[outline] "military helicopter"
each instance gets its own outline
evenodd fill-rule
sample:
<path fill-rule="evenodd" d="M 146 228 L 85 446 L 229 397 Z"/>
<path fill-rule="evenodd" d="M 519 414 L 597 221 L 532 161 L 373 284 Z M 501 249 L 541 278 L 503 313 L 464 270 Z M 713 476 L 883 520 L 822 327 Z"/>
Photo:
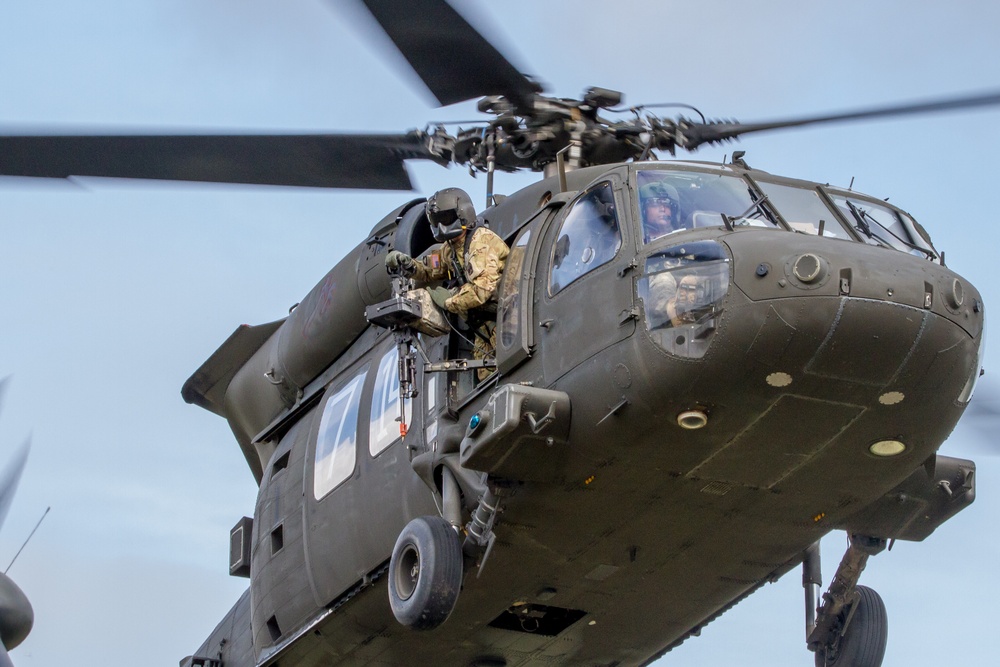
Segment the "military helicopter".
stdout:
<path fill-rule="evenodd" d="M 676 535 L 669 538 L 679 540 L 671 546 L 657 545 L 657 540 L 667 538 L 645 535 L 649 522 L 643 522 L 636 511 L 652 502 L 665 503 L 673 512 L 692 512 L 686 520 L 675 526 L 693 531 L 695 526 L 744 522 L 743 531 L 775 519 L 770 509 L 781 501 L 770 497 L 792 493 L 779 485 L 786 478 L 768 480 L 766 471 L 758 471 L 765 479 L 739 479 L 740 461 L 726 460 L 726 455 L 739 455 L 730 444 L 737 441 L 738 408 L 757 415 L 770 415 L 777 423 L 787 423 L 788 417 L 781 413 L 799 414 L 810 405 L 823 414 L 828 405 L 845 428 L 854 423 L 852 409 L 860 415 L 867 409 L 861 398 L 837 399 L 822 392 L 844 387 L 804 388 L 800 394 L 799 384 L 814 374 L 826 384 L 874 386 L 871 381 L 857 382 L 858 377 L 869 371 L 856 359 L 852 363 L 831 356 L 834 349 L 855 347 L 851 340 L 838 340 L 830 322 L 840 322 L 843 315 L 853 321 L 869 319 L 864 311 L 844 314 L 836 311 L 821 330 L 832 335 L 829 339 L 808 331 L 802 335 L 814 339 L 816 347 L 808 358 L 799 350 L 797 360 L 787 362 L 802 368 L 801 374 L 779 370 L 761 375 L 763 391 L 776 391 L 771 397 L 747 396 L 749 386 L 742 378 L 730 378 L 735 384 L 716 393 L 708 385 L 707 379 L 684 375 L 683 369 L 697 369 L 700 377 L 708 366 L 695 365 L 722 362 L 724 366 L 740 365 L 733 360 L 744 360 L 751 350 L 756 358 L 759 350 L 738 349 L 740 340 L 771 340 L 771 329 L 760 329 L 765 322 L 777 326 L 778 338 L 787 340 L 780 350 L 764 350 L 754 368 L 742 368 L 747 374 L 775 367 L 790 345 L 793 351 L 805 343 L 797 339 L 800 323 L 788 313 L 776 309 L 777 320 L 755 314 L 751 302 L 732 303 L 737 292 L 728 286 L 723 295 L 719 278 L 724 266 L 727 283 L 732 272 L 734 285 L 744 291 L 744 282 L 736 282 L 737 260 L 761 252 L 764 257 L 774 257 L 772 246 L 779 232 L 803 231 L 802 235 L 787 234 L 791 244 L 785 251 L 803 260 L 784 267 L 775 262 L 754 263 L 750 274 L 741 274 L 751 285 L 762 285 L 763 295 L 756 295 L 760 301 L 782 301 L 783 290 L 799 289 L 807 297 L 829 297 L 823 290 L 836 288 L 835 300 L 851 304 L 855 298 L 863 302 L 885 302 L 881 289 L 886 275 L 867 276 L 873 285 L 860 287 L 854 275 L 871 271 L 869 263 L 885 261 L 886 246 L 897 236 L 876 230 L 870 236 L 863 228 L 882 224 L 868 218 L 886 210 L 884 220 L 896 219 L 911 244 L 895 249 L 901 251 L 900 257 L 915 251 L 920 257 L 904 260 L 918 266 L 920 275 L 933 276 L 923 281 L 933 287 L 930 306 L 907 306 L 901 288 L 892 303 L 892 312 L 906 307 L 931 309 L 925 317 L 937 316 L 935 295 L 948 299 L 947 285 L 938 286 L 940 275 L 951 276 L 944 268 L 934 268 L 933 271 L 925 267 L 940 265 L 940 257 L 912 221 L 902 217 L 902 212 L 862 196 L 833 189 L 817 189 L 814 184 L 778 179 L 735 163 L 722 167 L 677 162 L 675 165 L 614 165 L 616 162 L 640 157 L 655 138 L 655 147 L 669 149 L 670 143 L 687 145 L 688 130 L 697 133 L 697 124 L 649 126 L 642 123 L 614 128 L 613 134 L 622 134 L 623 143 L 608 142 L 606 132 L 598 132 L 594 143 L 587 143 L 586 132 L 597 128 L 580 127 L 578 139 L 571 130 L 554 143 L 537 145 L 540 151 L 530 155 L 535 134 L 546 134 L 554 126 L 564 126 L 566 117 L 596 113 L 610 103 L 614 93 L 594 90 L 581 102 L 552 101 L 552 109 L 525 113 L 529 120 L 540 120 L 539 126 L 523 127 L 510 123 L 518 118 L 519 105 L 530 103 L 524 99 L 536 94 L 531 86 L 522 86 L 515 77 L 512 91 L 503 88 L 504 100 L 492 100 L 491 105 L 513 104 L 510 111 L 494 106 L 499 112 L 494 130 L 494 141 L 502 133 L 513 135 L 523 129 L 527 148 L 515 147 L 513 142 L 501 142 L 491 158 L 500 169 L 520 166 L 543 167 L 556 162 L 555 176 L 510 197 L 483 214 L 490 225 L 512 241 L 515 251 L 521 247 L 522 268 L 532 261 L 539 267 L 539 277 L 548 265 L 554 268 L 537 282 L 504 286 L 501 319 L 515 327 L 506 346 L 502 335 L 497 360 L 500 369 L 486 385 L 476 385 L 473 375 L 464 369 L 430 369 L 429 365 L 465 356 L 460 339 L 426 341 L 432 362 L 416 370 L 420 393 L 414 396 L 408 441 L 390 441 L 382 461 L 401 467 L 383 479 L 383 486 L 392 486 L 403 497 L 417 500 L 403 515 L 375 520 L 385 527 L 409 518 L 408 512 L 423 512 L 423 517 L 441 514 L 433 501 L 439 496 L 442 508 L 448 507 L 454 517 L 456 487 L 460 528 L 474 536 L 476 524 L 469 528 L 475 515 L 482 521 L 484 543 L 471 546 L 469 571 L 465 573 L 465 587 L 450 620 L 426 635 L 400 633 L 392 628 L 382 631 L 391 637 L 367 636 L 354 643 L 371 649 L 343 655 L 348 662 L 368 660 L 394 663 L 391 656 L 379 657 L 386 643 L 393 644 L 393 650 L 419 657 L 419 650 L 413 646 L 433 644 L 431 651 L 439 651 L 455 622 L 475 625 L 469 618 L 461 622 L 465 605 L 472 609 L 489 607 L 488 588 L 524 591 L 495 614 L 499 623 L 508 623 L 511 627 L 490 625 L 494 619 L 485 619 L 483 633 L 495 634 L 514 647 L 491 651 L 489 646 L 469 660 L 478 660 L 480 664 L 517 664 L 503 654 L 507 649 L 512 655 L 525 645 L 545 647 L 533 650 L 543 652 L 568 643 L 585 627 L 603 628 L 605 621 L 611 620 L 612 631 L 621 631 L 615 625 L 613 606 L 628 604 L 629 597 L 613 577 L 618 572 L 627 569 L 627 563 L 640 564 L 645 553 L 673 553 L 673 559 L 691 568 L 698 560 L 699 549 L 715 548 L 722 539 L 743 539 L 744 532 L 721 534 L 700 545 L 693 534 L 682 540 Z M 320 414 L 316 402 L 322 400 L 324 405 L 346 401 L 350 405 L 352 398 L 333 399 L 351 385 L 359 397 L 368 395 L 376 378 L 359 380 L 356 371 L 377 359 L 388 360 L 391 349 L 397 349 L 394 333 L 370 327 L 366 321 L 344 317 L 345 311 L 360 314 L 365 306 L 378 305 L 382 296 L 389 296 L 389 281 L 381 264 L 388 247 L 404 248 L 416 254 L 430 241 L 421 226 L 420 203 L 402 207 L 377 225 L 366 243 L 335 268 L 325 285 L 355 282 L 359 275 L 373 283 L 359 287 L 359 297 L 354 305 L 340 301 L 339 290 L 335 309 L 327 312 L 336 321 L 317 323 L 314 316 L 327 305 L 322 304 L 330 291 L 319 288 L 308 296 L 284 323 L 270 327 L 241 329 L 186 386 L 186 397 L 228 414 L 248 457 L 248 462 L 261 483 L 260 516 L 266 517 L 294 497 L 296 480 L 287 470 L 303 473 L 309 457 L 303 450 L 311 438 L 306 424 Z M 280 560 L 296 552 L 295 544 L 314 553 L 339 547 L 330 543 L 309 545 L 304 535 L 294 536 L 292 524 L 281 521 L 262 532 L 260 519 L 253 521 L 255 538 L 244 542 L 263 552 L 249 558 L 253 588 L 274 604 L 271 616 L 250 608 L 253 594 L 235 610 L 257 616 L 252 647 L 262 647 L 255 660 L 295 660 L 296 651 L 322 651 L 327 658 L 329 652 L 351 644 L 335 634 L 346 631 L 336 624 L 344 619 L 377 619 L 385 617 L 365 604 L 385 606 L 385 598 L 372 595 L 386 580 L 379 569 L 371 569 L 351 580 L 361 584 L 323 603 L 308 603 L 308 597 L 286 589 L 290 581 Z M 930 438 L 919 446 L 897 437 L 907 457 L 901 461 L 920 460 L 903 472 L 888 465 L 894 483 L 878 494 L 855 499 L 837 498 L 837 502 L 848 501 L 845 506 L 813 522 L 818 525 L 786 527 L 778 537 L 779 546 L 757 546 L 757 550 L 791 550 L 795 553 L 778 564 L 764 556 L 756 562 L 758 569 L 769 569 L 759 563 L 772 563 L 775 566 L 762 577 L 761 572 L 752 572 L 737 581 L 738 576 L 722 573 L 724 561 L 712 564 L 721 583 L 711 593 L 693 596 L 696 599 L 727 597 L 729 603 L 747 591 L 747 581 L 756 575 L 758 581 L 778 575 L 784 567 L 794 567 L 796 558 L 816 562 L 809 556 L 807 559 L 802 549 L 832 527 L 858 526 L 850 523 L 864 506 L 882 497 L 905 476 L 924 469 L 919 466 L 941 441 Z M 682 181 L 693 191 L 707 192 L 708 182 L 734 180 L 746 189 L 749 200 L 743 199 L 737 207 L 702 205 L 700 199 L 679 203 L 689 207 L 690 226 L 682 235 L 648 244 L 640 242 L 639 192 L 645 183 L 641 179 Z M 594 265 L 595 258 L 604 256 L 594 252 L 588 261 L 583 253 L 574 258 L 570 252 L 575 244 L 571 241 L 566 250 L 553 250 L 563 236 L 557 235 L 557 224 L 569 219 L 571 211 L 598 207 L 614 211 L 614 226 L 621 232 L 621 247 L 605 263 Z M 654 274 L 687 271 L 713 285 L 701 289 L 694 311 L 705 311 L 692 322 L 667 325 L 663 320 L 654 324 L 656 314 L 646 309 Z M 609 546 L 590 536 L 587 543 L 568 550 L 564 547 L 555 562 L 563 574 L 555 575 L 554 564 L 548 565 L 553 580 L 535 591 L 517 578 L 522 576 L 538 576 L 512 567 L 512 562 L 523 561 L 525 555 L 552 548 L 538 536 L 549 532 L 552 537 L 587 534 L 594 529 L 594 519 L 607 512 L 608 498 L 615 499 L 613 517 L 602 517 L 606 542 L 622 547 L 627 544 L 624 554 L 615 555 Z M 377 145 L 383 140 L 386 153 L 441 158 L 445 148 L 451 145 L 465 149 L 468 164 L 490 170 L 489 141 L 477 140 L 476 136 L 457 137 L 407 135 L 368 142 Z M 606 478 L 637 468 L 635 454 L 607 455 L 608 442 L 620 443 L 625 438 L 638 448 L 643 440 L 651 440 L 654 432 L 660 445 L 687 437 L 688 456 L 700 447 L 704 458 L 699 462 L 641 457 L 641 477 L 611 481 Z M 598 279 L 615 277 L 604 282 L 607 293 L 588 292 L 596 301 L 630 306 L 596 316 L 592 321 L 581 321 L 580 313 L 557 299 L 560 292 L 568 296 L 590 282 L 596 287 Z M 502 411 L 498 407 L 506 401 L 509 404 L 522 399 L 519 415 L 506 423 L 515 429 L 514 435 L 495 436 L 485 446 L 523 449 L 497 461 L 476 460 L 476 457 L 501 456 L 504 454 L 474 447 L 476 438 L 485 436 Z M 787 219 L 781 193 L 792 198 L 801 191 L 812 192 L 823 207 L 817 209 L 830 218 Z M 370 505 L 386 504 L 371 485 L 358 487 L 353 476 L 339 487 L 332 489 L 322 502 L 340 497 L 340 503 L 364 503 L 366 494 Z M 193 663 L 223 659 L 226 664 L 239 664 L 238 652 L 246 650 L 248 635 L 227 640 L 226 655 L 211 658 L 213 651 L 221 641 L 225 628 L 190 660 Z M 614 339 L 600 339 L 592 342 L 601 349 L 588 349 L 586 345 L 571 346 L 565 341 L 546 340 L 545 335 L 558 332 L 562 323 L 567 328 L 594 332 L 614 331 Z M 280 341 L 295 336 L 296 326 L 309 333 L 315 325 L 325 334 L 352 343 L 338 354 L 337 342 L 317 341 L 315 350 L 294 347 L 282 348 Z M 305 592 L 307 587 L 324 586 L 327 589 L 312 593 L 315 598 L 329 593 L 340 585 L 332 575 L 325 580 L 315 572 L 299 572 L 299 584 Z M 622 599 L 608 604 L 606 613 L 584 605 L 568 606 L 561 599 L 601 598 L 606 591 L 615 591 Z M 660 601 L 671 597 L 662 593 L 672 583 L 672 590 L 678 590 L 676 581 L 646 582 L 652 576 L 647 570 L 641 587 L 650 590 L 638 591 L 633 581 L 632 595 L 655 595 Z M 296 606 L 313 604 L 313 611 L 330 612 L 314 626 L 297 625 L 293 620 L 291 631 L 285 618 L 298 618 L 304 611 Z M 532 522 L 561 505 L 554 498 L 569 498 L 573 506 L 572 522 L 566 523 L 567 516 L 557 511 L 549 520 L 550 524 L 530 525 L 523 517 L 532 517 Z M 935 414 L 937 434 L 951 429 L 946 426 L 956 420 L 962 408 L 951 406 L 938 415 L 937 405 L 922 409 Z M 375 565 L 382 567 L 388 550 L 365 542 L 369 538 L 384 539 L 386 535 L 356 536 L 353 540 L 363 558 L 381 552 L 382 560 Z M 318 512 L 314 515 L 319 522 L 295 528 L 301 531 L 328 532 L 321 540 L 334 537 L 329 533 L 343 528 Z M 909 390 L 901 398 L 888 391 L 878 395 L 885 405 L 909 405 L 914 396 Z M 864 261 L 864 270 L 837 256 L 835 249 L 862 252 L 858 257 L 876 258 Z M 785 516 L 804 516 L 812 502 L 805 494 L 794 502 L 799 506 L 784 510 Z M 492 507 L 487 491 L 498 500 L 503 511 L 491 526 L 491 516 L 482 516 L 482 507 Z M 634 360 L 647 358 L 625 348 L 631 344 L 655 352 L 649 368 Z M 971 490 L 964 490 L 960 483 L 934 477 L 932 487 L 944 480 L 958 489 L 961 501 L 971 501 Z M 906 494 L 928 502 L 942 497 L 921 487 Z M 732 321 L 744 318 L 759 325 L 754 338 Z M 962 307 L 974 309 L 975 292 L 964 293 L 973 288 L 963 283 Z M 282 378 L 266 367 L 272 352 L 285 368 Z M 590 388 L 599 384 L 588 379 L 588 373 L 611 380 L 590 396 Z M 558 169 L 558 149 L 569 147 L 565 173 Z M 373 463 L 362 461 L 355 470 L 358 479 L 374 470 Z M 435 454 L 424 459 L 425 473 L 410 473 L 420 454 Z M 841 473 L 854 475 L 854 467 L 845 462 L 829 464 L 834 468 L 834 478 L 839 465 Z M 954 461 L 939 461 L 941 469 L 972 470 Z M 492 481 L 471 479 L 468 470 L 495 475 Z M 653 375 L 672 376 L 671 384 L 654 386 Z M 639 406 L 648 416 L 637 426 L 634 415 L 627 417 Z M 712 614 L 701 616 L 696 623 L 690 623 L 682 635 L 699 627 Z M 872 330 L 855 333 L 871 349 Z M 975 370 L 971 360 L 962 382 L 953 381 L 962 387 Z M 700 609 L 689 613 L 694 617 L 719 601 L 703 602 Z M 850 270 L 847 287 L 852 288 L 841 292 L 844 268 Z M 583 583 L 576 592 L 571 582 L 575 570 Z M 563 392 L 570 400 L 553 396 L 553 403 L 548 402 L 549 394 L 539 392 Z M 812 445 L 818 451 L 831 447 L 826 441 L 814 441 Z M 471 573 L 482 572 L 478 594 Z M 627 258 L 621 248 L 644 248 Z M 732 437 L 727 440 L 712 428 L 728 429 Z M 564 657 L 573 661 L 587 660 L 587 653 Z M 296 516 L 294 509 L 284 508 L 280 518 Z M 459 454 L 459 465 L 452 467 L 447 456 Z M 636 437 L 623 438 L 621 432 L 628 428 L 639 428 L 631 433 Z M 947 303 L 958 309 L 956 289 Z M 575 443 L 596 439 L 589 445 L 576 451 Z M 578 643 L 599 642 L 580 633 Z M 389 173 L 389 165 L 378 165 L 377 174 Z M 582 611 L 584 615 L 569 622 L 571 611 Z M 238 570 L 247 563 L 241 557 L 233 560 Z M 521 278 L 509 267 L 508 279 L 517 281 Z M 678 330 L 692 333 L 680 344 Z M 240 526 L 236 537 L 247 535 L 247 524 Z M 587 396 L 577 397 L 579 387 L 587 387 Z M 794 534 L 803 547 L 792 550 Z M 528 423 L 531 435 L 516 430 Z M 546 556 L 538 558 L 540 569 L 545 569 Z M 578 168 L 582 163 L 596 162 L 596 167 Z M 757 276 L 762 264 L 769 264 L 764 275 Z M 581 153 L 575 157 L 572 152 L 576 140 Z M 783 275 L 772 285 L 767 276 Z M 469 446 L 464 448 L 465 431 L 469 430 Z M 677 395 L 693 402 L 679 405 Z M 481 416 L 473 433 L 472 417 Z M 232 366 L 232 378 L 221 367 Z M 469 465 L 462 461 L 463 452 L 468 452 Z M 477 636 L 465 628 L 461 636 Z M 578 311 L 580 297 L 571 300 Z M 415 553 L 403 552 L 403 562 Z M 630 651 L 641 644 L 627 642 Z M 260 381 L 270 372 L 267 386 Z M 403 507 L 385 508 L 390 514 Z M 863 459 L 866 466 L 879 459 Z M 679 435 L 664 436 L 673 428 Z M 437 437 L 429 437 L 428 429 L 436 431 Z M 393 535 L 398 535 L 406 524 L 400 525 Z M 662 564 L 662 570 L 669 572 L 669 563 Z M 341 327 L 361 327 L 355 332 Z M 724 242 L 718 247 L 702 244 Z M 507 468 L 516 461 L 521 468 Z M 256 367 L 244 365 L 242 361 L 260 365 Z M 325 635 L 332 638 L 319 640 L 314 637 Z M 661 650 L 666 644 L 657 647 L 649 655 Z M 357 568 L 346 567 L 352 576 Z M 614 651 L 609 645 L 598 650 Z M 790 223 L 812 226 L 797 228 Z M 550 522 L 559 520 L 558 530 Z M 247 408 L 247 401 L 259 402 Z M 602 164 L 602 160 L 612 160 L 612 164 Z M 319 363 L 319 371 L 309 365 Z M 733 511 L 745 513 L 741 519 Z M 748 243 L 748 247 L 739 248 L 740 243 Z M 415 437 L 424 439 L 413 445 Z M 535 507 L 544 507 L 546 511 L 536 511 Z M 231 363 L 243 356 L 240 364 Z M 601 482 L 608 484 L 602 493 Z M 808 362 L 818 358 L 814 367 Z M 923 528 L 932 529 L 934 521 Z M 440 139 L 428 145 L 428 139 Z M 247 383 L 241 392 L 239 383 Z M 551 635 L 563 623 L 569 623 Z M 693 586 L 688 592 L 699 593 Z M 926 291 L 916 296 L 926 298 Z M 525 387 L 520 395 L 515 389 Z M 694 501 L 684 499 L 689 493 Z M 704 202 L 712 201 L 707 193 Z M 543 114 L 551 114 L 551 118 L 542 118 Z M 722 521 L 705 521 L 706 517 Z M 612 227 L 606 220 L 599 223 Z M 519 287 L 530 291 L 514 291 Z M 427 401 L 435 401 L 433 409 Z M 826 427 L 835 430 L 835 423 Z"/>
<path fill-rule="evenodd" d="M 0 573 L 0 666 L 7 667 L 13 664 L 8 653 L 23 642 L 32 629 L 34 617 L 32 606 L 24 593 L 5 572 Z M 26 442 L 16 453 L 13 459 L 5 468 L 0 476 L 0 527 L 3 524 L 9 510 L 26 463 L 30 444 Z M 2 405 L 8 379 L 0 379 L 0 408 Z"/>

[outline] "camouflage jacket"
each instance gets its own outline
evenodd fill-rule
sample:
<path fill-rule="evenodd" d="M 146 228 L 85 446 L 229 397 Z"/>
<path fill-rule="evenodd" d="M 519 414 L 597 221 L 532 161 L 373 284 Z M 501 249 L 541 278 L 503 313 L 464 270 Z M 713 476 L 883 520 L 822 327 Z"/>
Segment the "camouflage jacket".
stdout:
<path fill-rule="evenodd" d="M 458 289 L 445 303 L 445 309 L 465 317 L 468 311 L 496 301 L 498 284 L 510 249 L 499 236 L 485 227 L 476 227 L 471 233 L 471 238 L 462 237 L 444 243 L 437 249 L 416 263 L 416 269 L 413 277 L 419 282 L 454 281 L 458 283 Z"/>

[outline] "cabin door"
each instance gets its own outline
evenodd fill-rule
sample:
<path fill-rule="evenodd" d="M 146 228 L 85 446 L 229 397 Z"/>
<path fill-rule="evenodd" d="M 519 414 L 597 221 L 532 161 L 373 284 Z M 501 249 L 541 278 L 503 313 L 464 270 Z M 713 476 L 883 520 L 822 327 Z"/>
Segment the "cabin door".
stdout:
<path fill-rule="evenodd" d="M 621 191 L 621 179 L 613 175 L 607 179 L 589 187 L 565 207 L 547 229 L 538 261 L 535 290 L 536 299 L 535 340 L 541 352 L 546 383 L 553 382 L 593 355 L 629 336 L 635 331 L 631 272 L 634 266 L 634 243 L 623 212 L 627 200 Z"/>

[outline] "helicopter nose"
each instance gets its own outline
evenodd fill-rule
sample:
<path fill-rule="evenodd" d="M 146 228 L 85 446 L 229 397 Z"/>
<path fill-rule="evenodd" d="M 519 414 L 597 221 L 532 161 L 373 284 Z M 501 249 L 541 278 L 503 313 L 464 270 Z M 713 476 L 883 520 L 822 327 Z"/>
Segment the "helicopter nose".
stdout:
<path fill-rule="evenodd" d="M 932 261 L 886 248 L 800 234 L 777 237 L 774 232 L 734 233 L 725 239 L 734 256 L 734 282 L 749 299 L 756 302 L 806 296 L 830 296 L 866 300 L 927 311 L 948 319 L 974 337 L 978 337 L 983 325 L 983 304 L 979 292 L 960 276 Z"/>
<path fill-rule="evenodd" d="M 689 446 L 667 450 L 664 464 L 695 478 L 756 488 L 794 489 L 808 496 L 816 479 L 844 491 L 847 505 L 852 488 L 876 493 L 886 478 L 901 479 L 940 447 L 965 408 L 981 364 L 984 311 L 978 291 L 957 274 L 925 259 L 864 244 L 772 230 L 738 230 L 723 238 L 733 260 L 731 282 L 710 348 L 687 375 L 678 364 L 668 372 L 651 374 L 652 382 L 664 384 L 661 396 L 681 440 Z"/>
<path fill-rule="evenodd" d="M 858 387 L 881 388 L 880 401 L 892 401 L 915 392 L 943 391 L 946 386 L 957 385 L 949 400 L 960 398 L 961 388 L 978 369 L 985 312 L 979 292 L 963 278 L 937 263 L 890 249 L 806 235 L 763 231 L 730 234 L 725 240 L 733 255 L 733 284 L 746 299 L 745 324 L 755 328 L 750 349 L 756 360 L 768 362 L 772 370 L 763 377 L 772 388 L 805 376 Z"/>

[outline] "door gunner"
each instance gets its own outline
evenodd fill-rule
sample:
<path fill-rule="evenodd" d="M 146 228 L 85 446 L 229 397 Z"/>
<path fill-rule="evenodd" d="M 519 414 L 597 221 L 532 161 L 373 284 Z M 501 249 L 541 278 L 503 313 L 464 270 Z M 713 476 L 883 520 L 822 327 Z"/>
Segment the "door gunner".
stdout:
<path fill-rule="evenodd" d="M 481 359 L 492 356 L 495 349 L 495 327 L 498 286 L 509 250 L 505 242 L 496 234 L 484 226 L 479 226 L 474 206 L 468 194 L 459 188 L 448 188 L 433 194 L 426 204 L 427 217 L 435 239 L 442 245 L 421 260 L 417 260 L 399 251 L 390 251 L 385 259 L 388 269 L 399 269 L 421 283 L 440 282 L 444 284 L 428 289 L 435 304 L 445 310 L 459 315 L 477 330 L 473 353 L 474 358 Z M 481 368 L 480 379 L 490 374 Z"/>

